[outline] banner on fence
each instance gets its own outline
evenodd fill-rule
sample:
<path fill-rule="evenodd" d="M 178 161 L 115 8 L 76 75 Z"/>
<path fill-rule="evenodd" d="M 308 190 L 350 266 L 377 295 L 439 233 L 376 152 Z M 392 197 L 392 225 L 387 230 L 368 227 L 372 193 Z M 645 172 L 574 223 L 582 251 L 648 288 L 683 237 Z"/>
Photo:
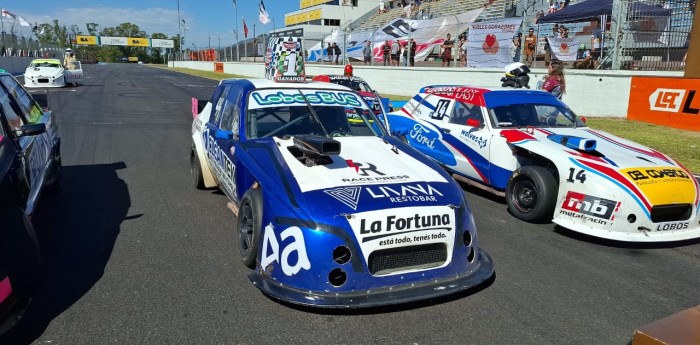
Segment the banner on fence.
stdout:
<path fill-rule="evenodd" d="M 363 60 L 363 49 L 367 41 L 373 42 L 373 56 L 375 61 L 383 61 L 381 46 L 388 40 L 390 44 L 397 40 L 403 45 L 410 39 L 414 39 L 416 43 L 416 50 L 415 61 L 424 61 L 435 46 L 443 43 L 448 33 L 452 34 L 452 39 L 456 40 L 458 35 L 465 31 L 468 27 L 482 12 L 484 8 L 479 8 L 458 15 L 425 20 L 413 20 L 397 18 L 381 28 L 374 31 L 358 32 L 347 34 L 337 30 L 320 42 L 308 49 L 308 61 L 329 61 L 326 43 L 336 43 L 343 50 L 348 58 Z"/>
<path fill-rule="evenodd" d="M 578 52 L 579 39 L 575 37 L 567 38 L 563 38 L 547 37 L 551 50 L 552 54 L 558 59 L 562 61 L 576 61 Z"/>
<path fill-rule="evenodd" d="M 513 38 L 516 34 L 522 23 L 522 18 L 509 18 L 494 21 L 474 23 L 470 24 L 467 46 L 467 63 L 469 67 L 503 67 L 508 64 L 513 62 L 513 58 L 511 54 L 510 47 Z"/>
<path fill-rule="evenodd" d="M 700 79 L 679 78 L 642 77 L 632 76 L 627 119 L 657 124 L 687 130 L 700 131 L 700 95 L 696 96 L 700 89 Z"/>

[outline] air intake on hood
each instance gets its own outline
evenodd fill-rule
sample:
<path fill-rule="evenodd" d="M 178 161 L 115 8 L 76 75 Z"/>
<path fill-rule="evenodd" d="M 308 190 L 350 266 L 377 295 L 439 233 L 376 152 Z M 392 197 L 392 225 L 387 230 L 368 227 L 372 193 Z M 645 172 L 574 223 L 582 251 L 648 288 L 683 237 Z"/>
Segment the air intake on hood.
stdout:
<path fill-rule="evenodd" d="M 572 149 L 586 152 L 590 152 L 595 151 L 597 145 L 596 140 L 583 138 L 574 136 L 560 135 L 556 134 L 552 134 L 547 137 L 548 139 Z"/>
<path fill-rule="evenodd" d="M 289 147 L 290 152 L 303 163 L 307 166 L 323 165 L 330 164 L 332 161 L 329 156 L 338 155 L 340 154 L 340 142 L 331 138 L 323 136 L 305 135 L 298 135 L 293 138 L 294 146 Z"/>

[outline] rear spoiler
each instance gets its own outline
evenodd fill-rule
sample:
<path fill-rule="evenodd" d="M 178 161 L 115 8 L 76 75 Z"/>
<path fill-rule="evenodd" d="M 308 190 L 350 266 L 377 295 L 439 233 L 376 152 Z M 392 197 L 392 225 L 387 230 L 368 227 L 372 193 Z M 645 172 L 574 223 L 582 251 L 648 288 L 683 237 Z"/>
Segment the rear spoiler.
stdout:
<path fill-rule="evenodd" d="M 192 98 L 192 115 L 194 119 L 198 114 L 202 112 L 202 111 L 206 106 L 209 101 L 208 99 L 200 99 Z"/>

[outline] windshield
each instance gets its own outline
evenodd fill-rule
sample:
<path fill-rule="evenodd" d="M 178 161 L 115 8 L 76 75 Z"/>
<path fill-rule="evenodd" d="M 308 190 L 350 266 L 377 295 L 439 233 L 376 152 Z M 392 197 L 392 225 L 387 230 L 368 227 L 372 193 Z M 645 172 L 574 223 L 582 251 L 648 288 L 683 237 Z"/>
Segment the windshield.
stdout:
<path fill-rule="evenodd" d="M 489 114 L 493 123 L 495 128 L 540 127 L 585 127 L 585 124 L 566 106 L 560 105 L 529 103 L 523 104 L 511 104 L 489 108 Z"/>
<path fill-rule="evenodd" d="M 338 79 L 336 80 L 332 80 L 333 83 L 344 86 L 356 91 L 367 92 L 372 92 L 372 90 L 366 82 L 362 81 L 346 79 Z"/>
<path fill-rule="evenodd" d="M 30 65 L 30 67 L 43 67 L 60 68 L 61 66 L 62 65 L 58 62 L 55 62 L 44 61 L 40 62 L 32 62 Z"/>
<path fill-rule="evenodd" d="M 280 137 L 298 135 L 327 135 L 332 137 L 349 136 L 377 136 L 383 134 L 383 130 L 373 113 L 365 102 L 356 94 L 351 92 L 331 90 L 270 89 L 269 89 L 253 91 L 249 97 L 246 124 L 249 138 Z"/>

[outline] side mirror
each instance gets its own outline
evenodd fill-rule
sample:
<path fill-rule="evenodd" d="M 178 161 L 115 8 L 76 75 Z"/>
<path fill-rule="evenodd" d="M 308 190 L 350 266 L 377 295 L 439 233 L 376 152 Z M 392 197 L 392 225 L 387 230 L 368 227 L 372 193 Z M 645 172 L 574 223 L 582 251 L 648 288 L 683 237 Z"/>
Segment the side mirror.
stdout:
<path fill-rule="evenodd" d="M 229 140 L 233 139 L 233 134 L 231 131 L 227 131 L 218 129 L 215 134 L 215 138 L 217 139 L 224 140 Z"/>
<path fill-rule="evenodd" d="M 466 125 L 469 126 L 474 127 L 481 128 L 482 122 L 478 120 L 474 119 L 472 119 L 471 118 L 466 121 Z"/>
<path fill-rule="evenodd" d="M 46 132 L 46 127 L 45 123 L 39 123 L 35 124 L 30 124 L 24 125 L 20 127 L 20 132 L 21 132 L 20 136 L 33 136 L 42 134 Z"/>

